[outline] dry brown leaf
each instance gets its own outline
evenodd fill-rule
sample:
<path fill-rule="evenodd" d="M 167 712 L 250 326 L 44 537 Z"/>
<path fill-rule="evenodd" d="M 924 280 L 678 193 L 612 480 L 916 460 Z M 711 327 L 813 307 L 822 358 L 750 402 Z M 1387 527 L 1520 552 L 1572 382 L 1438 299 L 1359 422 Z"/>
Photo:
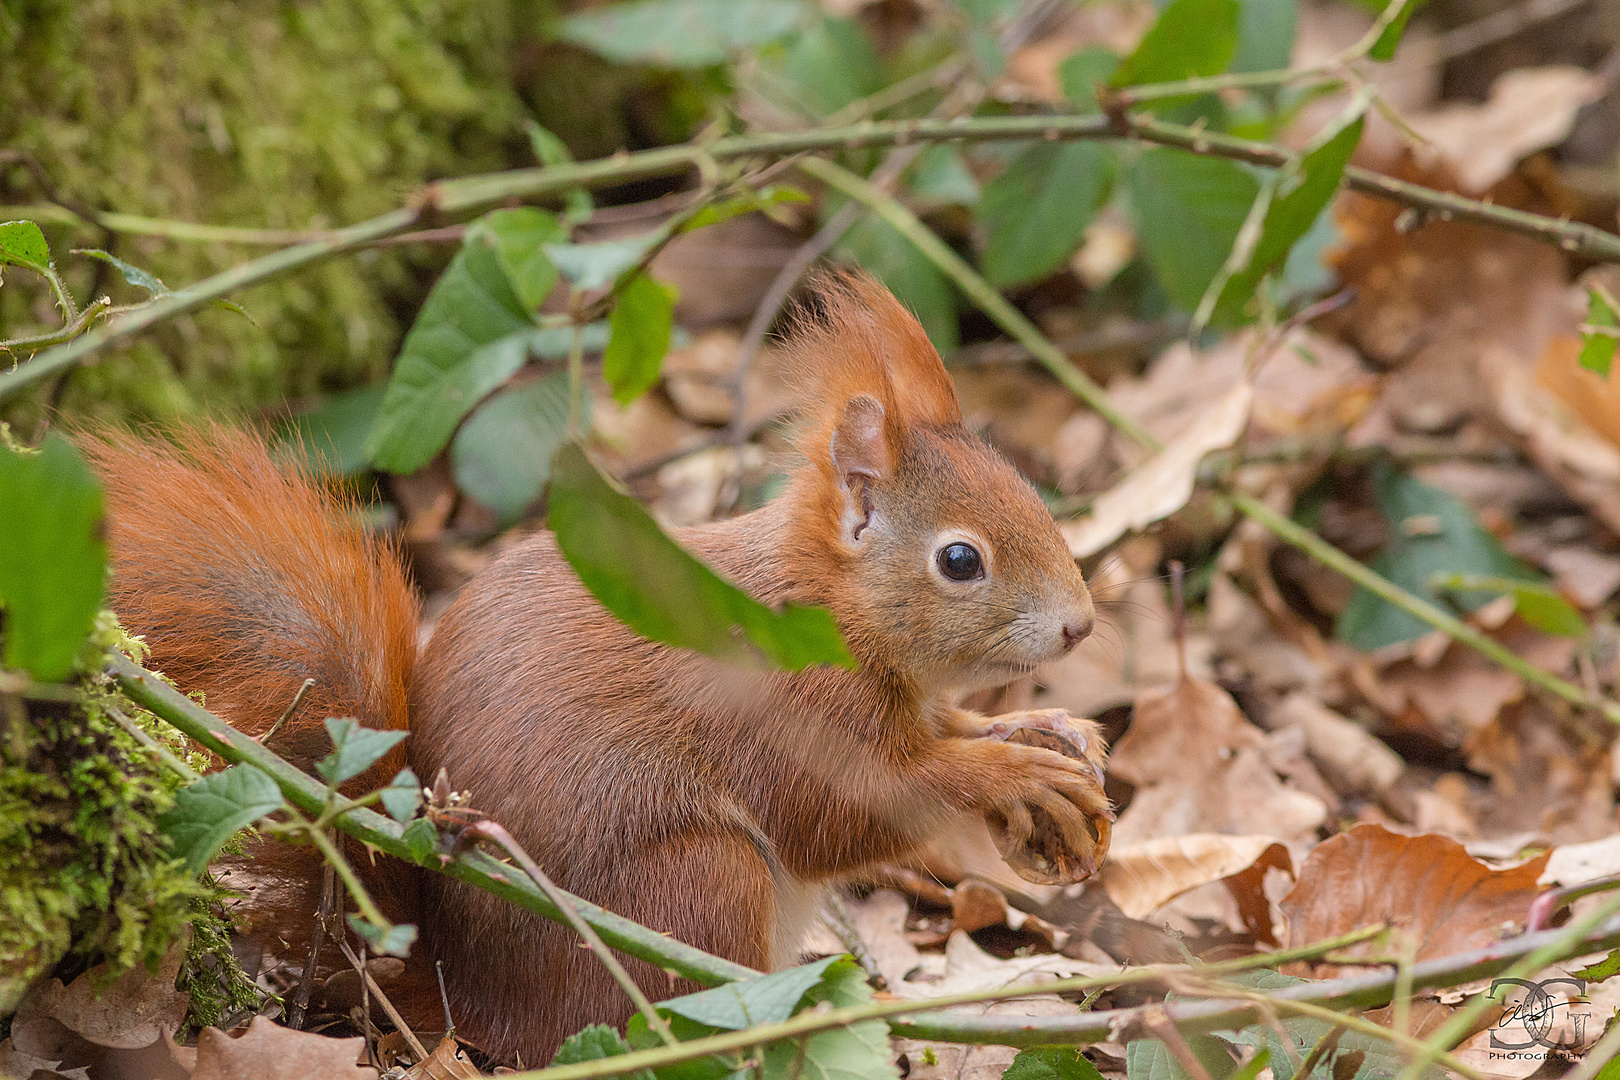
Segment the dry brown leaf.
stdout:
<path fill-rule="evenodd" d="M 1509 870 L 1494 870 L 1468 855 L 1459 841 L 1431 834 L 1408 837 L 1368 823 L 1323 842 L 1313 850 L 1300 870 L 1297 885 L 1280 904 L 1288 922 L 1288 945 L 1298 946 L 1339 936 L 1361 927 L 1381 923 L 1401 928 L 1414 942 L 1416 961 L 1445 956 L 1484 946 L 1521 930 L 1530 904 L 1540 890 L 1537 881 L 1547 862 L 1546 854 Z M 1387 944 L 1367 942 L 1343 951 L 1370 954 L 1388 950 Z"/>
<path fill-rule="evenodd" d="M 1607 378 L 1579 366 L 1578 358 L 1583 346 L 1580 338 L 1572 335 L 1558 335 L 1549 340 L 1535 367 L 1536 381 L 1576 414 L 1594 431 L 1615 446 L 1620 447 L 1620 383 L 1617 379 L 1620 366 L 1612 367 Z"/>
<path fill-rule="evenodd" d="M 1292 863 L 1286 848 L 1270 836 L 1236 836 L 1212 834 L 1190 834 L 1181 836 L 1157 838 L 1112 851 L 1102 870 L 1102 883 L 1110 898 L 1128 916 L 1138 919 L 1189 890 L 1237 875 L 1263 861 L 1292 873 Z"/>
<path fill-rule="evenodd" d="M 482 1075 L 463 1052 L 459 1043 L 453 1035 L 447 1034 L 440 1041 L 427 1058 L 404 1072 L 403 1080 L 476 1080 Z"/>
<path fill-rule="evenodd" d="M 87 1066 L 69 1069 L 61 1069 L 59 1061 L 26 1053 L 16 1048 L 12 1038 L 0 1042 L 0 1077 L 21 1080 L 52 1080 L 59 1077 L 69 1080 L 88 1080 Z"/>
<path fill-rule="evenodd" d="M 1544 885 L 1573 886 L 1620 874 L 1620 834 L 1584 843 L 1560 845 L 1550 853 L 1537 883 Z"/>
<path fill-rule="evenodd" d="M 1073 556 L 1083 558 L 1099 552 L 1127 532 L 1141 529 L 1185 507 L 1194 489 L 1198 465 L 1207 453 L 1232 446 L 1247 425 L 1255 390 L 1248 382 L 1239 382 L 1218 399 L 1207 403 L 1195 420 L 1166 444 L 1162 450 L 1118 485 L 1097 498 L 1088 517 L 1061 525 Z"/>
<path fill-rule="evenodd" d="M 106 965 L 98 965 L 65 985 L 55 978 L 35 988 L 18 1007 L 16 1024 L 26 1029 L 35 1018 L 53 1020 L 68 1031 L 97 1046 L 124 1049 L 141 1049 L 176 1031 L 185 1020 L 190 998 L 173 988 L 189 941 L 189 934 L 174 942 L 156 973 L 138 965 L 105 987 Z"/>
<path fill-rule="evenodd" d="M 1620 586 L 1620 558 L 1600 553 L 1586 547 L 1571 545 L 1548 550 L 1541 558 L 1541 563 L 1554 574 L 1560 591 L 1583 608 L 1594 609 L 1606 602 Z"/>
<path fill-rule="evenodd" d="M 1297 726 L 1305 732 L 1307 753 L 1341 792 L 1383 795 L 1396 783 L 1405 767 L 1401 757 L 1360 725 L 1338 714 L 1307 694 L 1297 693 L 1288 696 L 1273 710 L 1268 722 L 1273 727 Z"/>
<path fill-rule="evenodd" d="M 1427 114 L 1408 115 L 1407 124 L 1431 145 L 1418 149 L 1419 158 L 1444 161 L 1468 192 L 1482 193 L 1507 176 L 1519 160 L 1543 149 L 1557 145 L 1569 136 L 1577 112 L 1603 95 L 1604 78 L 1571 65 L 1521 68 L 1505 73 L 1492 85 L 1489 100 L 1482 104 L 1450 104 Z"/>
<path fill-rule="evenodd" d="M 1342 343 L 1301 328 L 1288 334 L 1259 367 L 1254 379 L 1253 426 L 1258 431 L 1279 435 L 1325 435 L 1350 429 L 1365 413 L 1377 396 L 1379 380 L 1352 349 Z"/>
<path fill-rule="evenodd" d="M 282 1027 L 263 1017 L 255 1017 L 245 1032 L 234 1038 L 217 1028 L 207 1027 L 199 1033 L 196 1050 L 196 1063 L 191 1080 L 376 1080 L 376 1069 L 356 1064 L 365 1054 L 364 1038 L 336 1039 Z"/>
<path fill-rule="evenodd" d="M 1264 733 L 1247 720 L 1229 694 L 1212 683 L 1186 677 L 1169 687 L 1148 691 L 1137 697 L 1131 726 L 1115 746 L 1109 769 L 1138 788 L 1116 826 L 1113 834 L 1120 844 L 1143 842 L 1151 838 L 1209 832 L 1237 835 L 1269 835 L 1288 843 L 1311 838 L 1328 813 L 1323 801 L 1283 783 L 1267 759 Z"/>

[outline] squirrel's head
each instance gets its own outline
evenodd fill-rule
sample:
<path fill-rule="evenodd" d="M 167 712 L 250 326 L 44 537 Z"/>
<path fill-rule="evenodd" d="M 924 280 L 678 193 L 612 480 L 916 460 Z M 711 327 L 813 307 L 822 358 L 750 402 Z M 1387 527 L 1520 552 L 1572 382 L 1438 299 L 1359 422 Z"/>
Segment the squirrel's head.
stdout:
<path fill-rule="evenodd" d="M 792 344 L 808 404 L 799 445 L 807 461 L 796 480 L 796 577 L 825 584 L 816 600 L 831 607 L 852 650 L 864 665 L 890 669 L 927 691 L 997 685 L 1067 653 L 1093 629 L 1094 610 L 1086 584 L 1047 508 L 1016 470 L 964 427 L 954 387 L 920 324 L 884 287 L 861 275 L 822 278 L 819 317 L 802 317 Z"/>

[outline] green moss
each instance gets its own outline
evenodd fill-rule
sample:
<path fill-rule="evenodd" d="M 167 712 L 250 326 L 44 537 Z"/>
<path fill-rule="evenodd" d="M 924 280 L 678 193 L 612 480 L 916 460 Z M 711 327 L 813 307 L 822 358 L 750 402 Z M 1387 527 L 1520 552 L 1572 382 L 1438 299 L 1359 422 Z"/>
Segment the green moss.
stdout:
<path fill-rule="evenodd" d="M 45 700 L 0 694 L 0 909 L 8 914 L 0 923 L 0 1015 L 12 1010 L 32 981 L 54 970 L 67 976 L 106 960 L 110 979 L 137 964 L 156 967 L 178 934 L 194 929 L 182 978 L 197 1013 L 213 1018 L 257 1002 L 228 948 L 228 926 L 217 904 L 219 891 L 185 873 L 180 861 L 169 856 L 155 822 L 170 806 L 181 779 L 115 717 L 122 714 L 178 755 L 191 755 L 181 734 L 138 710 L 99 673 L 101 655 L 115 644 L 139 654 L 139 648 L 106 612 L 82 655 L 77 683 L 83 695 L 75 700 Z"/>
<path fill-rule="evenodd" d="M 37 159 L 65 201 L 128 213 L 216 224 L 304 230 L 351 223 L 394 209 L 413 190 L 433 178 L 529 162 L 511 69 L 518 27 L 533 24 L 539 4 L 522 0 L 330 0 L 298 4 L 269 0 L 204 5 L 182 0 L 0 0 L 0 145 Z M 63 403 L 78 413 L 162 418 L 208 406 L 250 409 L 381 376 L 431 268 L 446 252 L 400 248 L 339 260 L 246 293 L 240 300 L 260 326 L 220 308 L 175 321 L 71 377 Z M 264 248 L 120 237 L 59 225 L 46 228 L 59 264 L 79 298 L 106 291 L 119 303 L 144 297 L 98 263 L 66 254 L 69 247 L 116 245 L 117 253 L 177 287 L 264 252 Z M 42 290 L 15 271 L 0 291 L 0 337 L 55 323 Z M 42 194 L 23 168 L 0 170 L 0 202 L 40 202 Z"/>

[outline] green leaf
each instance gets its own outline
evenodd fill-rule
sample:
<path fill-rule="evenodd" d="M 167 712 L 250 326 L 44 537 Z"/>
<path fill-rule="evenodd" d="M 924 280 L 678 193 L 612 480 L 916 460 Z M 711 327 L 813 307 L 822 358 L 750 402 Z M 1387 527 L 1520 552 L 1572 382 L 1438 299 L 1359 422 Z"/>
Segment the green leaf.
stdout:
<path fill-rule="evenodd" d="M 566 240 L 568 233 L 552 214 L 533 208 L 524 207 L 496 210 L 473 223 L 467 231 L 476 238 L 487 238 L 494 246 L 498 262 L 521 303 L 529 310 L 537 309 L 556 284 L 558 272 L 544 252 L 544 245 Z"/>
<path fill-rule="evenodd" d="M 1383 32 L 1368 54 L 1371 59 L 1378 61 L 1386 61 L 1391 60 L 1412 16 L 1426 4 L 1428 0 L 1411 0 L 1392 23 Z M 1380 11 L 1387 10 L 1388 3 L 1377 5 Z M 1396 0 L 1389 0 L 1390 4 Z"/>
<path fill-rule="evenodd" d="M 367 942 L 375 953 L 407 958 L 411 946 L 416 940 L 418 935 L 417 928 L 410 924 L 396 924 L 380 925 L 368 921 L 358 914 L 349 914 L 348 919 L 349 926 Z"/>
<path fill-rule="evenodd" d="M 1436 578 L 1457 574 L 1522 579 L 1534 577 L 1528 568 L 1505 552 L 1495 538 L 1485 531 L 1462 503 L 1448 493 L 1421 482 L 1407 474 L 1384 465 L 1373 469 L 1372 482 L 1380 508 L 1389 525 L 1390 540 L 1371 567 L 1415 595 L 1445 605 L 1432 584 Z M 1432 629 L 1428 624 L 1359 587 L 1339 616 L 1334 630 L 1337 638 L 1366 652 L 1420 637 Z M 1456 594 L 1456 603 L 1464 610 L 1475 610 L 1494 599 L 1489 592 Z"/>
<path fill-rule="evenodd" d="M 1237 73 L 1245 73 L 1286 69 L 1290 66 L 1297 24 L 1297 0 L 1240 0 L 1237 48 L 1228 70 Z"/>
<path fill-rule="evenodd" d="M 819 115 L 826 116 L 878 91 L 883 85 L 883 71 L 878 55 L 866 35 L 853 20 L 824 15 L 790 44 L 783 59 L 780 75 L 792 88 L 799 100 Z"/>
<path fill-rule="evenodd" d="M 1108 190 L 1111 158 L 1107 151 L 1097 143 L 1080 141 L 1064 143 L 1039 142 L 1025 150 L 985 189 L 975 215 L 987 238 L 981 262 L 985 278 L 1000 288 L 1037 280 L 1058 268 L 1079 245 L 1085 229 Z"/>
<path fill-rule="evenodd" d="M 1394 1080 L 1403 1070 L 1406 1061 L 1388 1042 L 1358 1032 L 1349 1031 L 1340 1033 L 1334 1049 L 1323 1054 L 1310 1074 L 1310 1080 Z M 1267 1049 L 1274 1080 L 1295 1080 L 1295 1063 L 1307 1058 L 1320 1042 L 1333 1032 L 1333 1024 L 1310 1018 L 1290 1018 L 1280 1022 L 1294 1051 L 1290 1054 L 1276 1031 L 1268 1025 L 1251 1025 L 1236 1033 L 1235 1043 Z M 1270 970 L 1239 974 L 1232 980 L 1252 989 L 1269 992 L 1309 981 Z M 1441 1080 L 1444 1074 L 1431 1064 L 1422 1074 L 1424 1080 Z"/>
<path fill-rule="evenodd" d="M 541 497 L 550 474 L 552 459 L 567 436 L 569 404 L 569 380 L 566 372 L 557 372 L 547 377 L 497 392 L 472 414 L 456 435 L 449 454 L 457 487 L 495 512 L 504 525 L 516 520 Z M 589 396 L 583 402 L 588 411 Z"/>
<path fill-rule="evenodd" d="M 353 476 L 367 469 L 366 441 L 375 423 L 387 389 L 386 384 L 378 384 L 329 395 L 317 409 L 292 418 L 277 433 L 277 442 L 284 447 L 297 447 L 320 471 L 337 476 Z"/>
<path fill-rule="evenodd" d="M 684 1016 L 714 1029 L 737 1030 L 761 1024 L 779 1023 L 791 1017 L 808 991 L 823 982 L 829 968 L 843 958 L 835 956 L 814 963 L 731 983 L 709 990 L 660 1002 L 658 1009 Z"/>
<path fill-rule="evenodd" d="M 1345 122 L 1324 132 L 1300 159 L 1297 168 L 1286 171 L 1279 179 L 1279 188 L 1267 208 L 1258 240 L 1246 267 L 1228 278 L 1216 308 L 1223 313 L 1222 322 L 1238 321 L 1243 306 L 1252 297 L 1261 279 L 1286 261 L 1295 244 L 1311 229 L 1338 191 L 1346 167 L 1364 129 L 1364 117 L 1359 107 Z"/>
<path fill-rule="evenodd" d="M 426 865 L 437 849 L 438 837 L 437 829 L 431 820 L 426 817 L 419 817 L 410 823 L 400 835 L 412 860 L 420 865 Z"/>
<path fill-rule="evenodd" d="M 174 807 L 159 820 L 159 829 L 169 838 L 174 854 L 183 859 L 189 873 L 201 873 L 210 859 L 232 835 L 283 806 L 282 791 L 268 774 L 249 764 L 239 764 L 204 776 L 176 792 Z"/>
<path fill-rule="evenodd" d="M 544 249 L 563 276 L 580 291 L 604 287 L 635 265 L 660 238 L 657 232 L 624 239 L 587 244 L 546 244 Z"/>
<path fill-rule="evenodd" d="M 72 249 L 72 253 L 88 256 L 113 266 L 119 271 L 128 284 L 142 289 L 154 296 L 161 296 L 171 291 L 160 279 L 153 274 L 135 266 L 101 249 Z"/>
<path fill-rule="evenodd" d="M 1099 45 L 1090 45 L 1068 57 L 1059 65 L 1058 76 L 1064 93 L 1079 114 L 1086 115 L 1095 114 L 1101 111 L 1096 89 L 1100 86 L 1107 86 L 1119 70 L 1121 59 L 1111 50 Z"/>
<path fill-rule="evenodd" d="M 881 280 L 900 301 L 914 312 L 937 350 L 946 354 L 957 346 L 959 335 L 955 297 L 949 282 L 938 268 L 915 248 L 903 235 L 875 216 L 865 216 L 844 235 L 836 250 L 839 257 L 856 263 Z"/>
<path fill-rule="evenodd" d="M 773 207 L 787 202 L 804 203 L 810 200 L 804 192 L 790 186 L 770 185 L 755 191 L 748 191 L 724 200 L 705 206 L 681 227 L 680 232 L 689 232 L 718 223 L 740 215 L 757 211 L 771 215 Z"/>
<path fill-rule="evenodd" d="M 1239 0 L 1175 0 L 1159 17 L 1115 74 L 1111 84 L 1116 87 L 1180 81 L 1189 78 L 1211 76 L 1223 72 L 1232 61 L 1238 45 Z"/>
<path fill-rule="evenodd" d="M 50 273 L 50 254 L 43 232 L 35 222 L 22 220 L 0 223 L 0 265 L 11 264 L 20 265 L 41 273 Z"/>
<path fill-rule="evenodd" d="M 618 63 L 643 63 L 676 68 L 706 67 L 725 63 L 737 53 L 781 40 L 809 21 L 812 9 L 800 0 L 636 0 L 632 2 L 608 5 L 569 16 L 562 21 L 561 37 Z"/>
<path fill-rule="evenodd" d="M 807 966 L 749 980 L 730 997 L 709 991 L 658 1004 L 678 1039 L 684 1041 L 751 1026 L 743 1017 L 753 1017 L 753 1023 L 774 1022 L 824 1003 L 835 1008 L 864 1004 L 871 1000 L 871 991 L 859 967 L 847 957 L 835 957 Z M 784 1040 L 767 1045 L 759 1068 L 765 1080 L 898 1080 L 884 1021 L 874 1020 L 816 1034 L 807 1040 Z M 659 1080 L 718 1080 L 736 1069 L 735 1054 L 725 1058 L 713 1057 L 658 1071 Z M 657 1039 L 639 1014 L 631 1018 L 626 1030 L 628 1044 L 637 1049 L 657 1045 Z M 693 1019 L 694 1014 L 721 1021 L 718 1025 Z"/>
<path fill-rule="evenodd" d="M 922 152 L 914 166 L 909 184 L 912 195 L 921 202 L 937 206 L 944 205 L 974 206 L 982 196 L 978 183 L 966 166 L 959 149 L 948 144 L 939 143 L 931 146 Z"/>
<path fill-rule="evenodd" d="M 1102 1080 L 1101 1074 L 1092 1063 L 1075 1048 L 1040 1048 L 1020 1052 L 1002 1074 L 1002 1080 Z"/>
<path fill-rule="evenodd" d="M 1164 1044 L 1156 1039 L 1139 1039 L 1126 1044 L 1126 1080 L 1191 1080 L 1190 1076 Z M 1184 1037 L 1196 1058 L 1202 1063 L 1212 1080 L 1227 1080 L 1235 1070 L 1235 1062 L 1220 1041 L 1209 1035 L 1189 1035 Z"/>
<path fill-rule="evenodd" d="M 1498 595 L 1513 595 L 1516 613 L 1533 627 L 1557 636 L 1582 637 L 1587 633 L 1587 627 L 1579 612 L 1552 587 L 1541 581 L 1472 574 L 1447 574 L 1435 576 L 1431 583 L 1435 589 L 1451 592 L 1475 593 L 1486 592 Z"/>
<path fill-rule="evenodd" d="M 1591 983 L 1601 983 L 1620 973 L 1620 948 L 1612 951 L 1603 959 L 1591 965 L 1582 968 L 1572 973 L 1574 978 Z"/>
<path fill-rule="evenodd" d="M 535 336 L 530 310 L 513 286 L 497 248 L 497 235 L 486 229 L 469 229 L 461 248 L 430 293 L 406 338 L 365 448 L 376 467 L 405 475 L 425 466 L 446 445 L 460 420 L 485 396 L 512 376 L 524 364 Z"/>
<path fill-rule="evenodd" d="M 562 446 L 553 462 L 549 517 L 559 548 L 589 590 L 611 612 L 643 637 L 727 659 L 741 660 L 749 655 L 744 638 L 771 664 L 791 671 L 822 663 L 855 668 L 829 611 L 789 604 L 777 613 L 728 583 L 670 539 L 637 501 L 614 486 L 598 471 L 575 442 Z"/>
<path fill-rule="evenodd" d="M 24 670 L 40 681 L 57 681 L 69 675 L 75 655 L 88 636 L 102 602 L 106 567 L 102 497 L 97 481 L 67 439 L 52 432 L 37 453 L 13 450 L 0 441 L 0 588 L 0 608 L 4 609 L 1 661 L 5 667 Z"/>
<path fill-rule="evenodd" d="M 615 1029 L 603 1024 L 594 1024 L 570 1036 L 562 1043 L 550 1064 L 556 1066 L 599 1060 L 628 1053 L 633 1049 Z M 630 1075 L 636 1080 L 648 1080 L 651 1074 L 643 1071 Z"/>
<path fill-rule="evenodd" d="M 1588 330 L 1583 333 L 1583 346 L 1578 358 L 1579 365 L 1605 378 L 1609 376 L 1613 360 L 1620 342 L 1620 338 L 1611 333 Z M 1586 326 L 1596 328 L 1604 328 L 1613 331 L 1620 327 L 1620 312 L 1616 312 L 1603 293 L 1596 289 L 1589 289 Z"/>
<path fill-rule="evenodd" d="M 620 291 L 610 318 L 611 335 L 603 355 L 603 374 L 617 403 L 625 406 L 656 384 L 662 362 L 669 349 L 676 292 L 645 273 L 639 273 Z"/>
<path fill-rule="evenodd" d="M 411 769 L 407 768 L 400 771 L 385 789 L 380 791 L 380 801 L 390 817 L 403 824 L 409 823 L 414 817 L 422 802 L 422 784 Z"/>
<path fill-rule="evenodd" d="M 1143 150 L 1126 172 L 1130 207 L 1137 234 L 1149 262 L 1173 302 L 1184 311 L 1193 311 L 1230 254 L 1238 233 L 1260 188 L 1252 172 L 1231 161 L 1193 155 L 1165 147 Z"/>
<path fill-rule="evenodd" d="M 334 744 L 334 752 L 315 764 L 316 769 L 331 785 L 338 785 L 364 772 L 408 736 L 408 732 L 399 730 L 382 730 L 365 727 L 355 718 L 326 718 L 325 726 Z"/>

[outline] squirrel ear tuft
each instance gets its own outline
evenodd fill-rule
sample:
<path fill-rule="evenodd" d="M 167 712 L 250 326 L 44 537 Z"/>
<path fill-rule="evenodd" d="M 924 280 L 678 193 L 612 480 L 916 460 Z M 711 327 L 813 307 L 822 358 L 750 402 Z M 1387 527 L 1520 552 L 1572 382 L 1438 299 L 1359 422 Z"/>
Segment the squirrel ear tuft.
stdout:
<path fill-rule="evenodd" d="M 954 387 L 940 357 L 917 318 L 883 285 L 864 275 L 850 275 L 847 280 L 845 296 L 860 306 L 873 324 L 881 351 L 882 363 L 894 392 L 904 425 L 950 426 L 961 422 L 960 404 Z"/>

